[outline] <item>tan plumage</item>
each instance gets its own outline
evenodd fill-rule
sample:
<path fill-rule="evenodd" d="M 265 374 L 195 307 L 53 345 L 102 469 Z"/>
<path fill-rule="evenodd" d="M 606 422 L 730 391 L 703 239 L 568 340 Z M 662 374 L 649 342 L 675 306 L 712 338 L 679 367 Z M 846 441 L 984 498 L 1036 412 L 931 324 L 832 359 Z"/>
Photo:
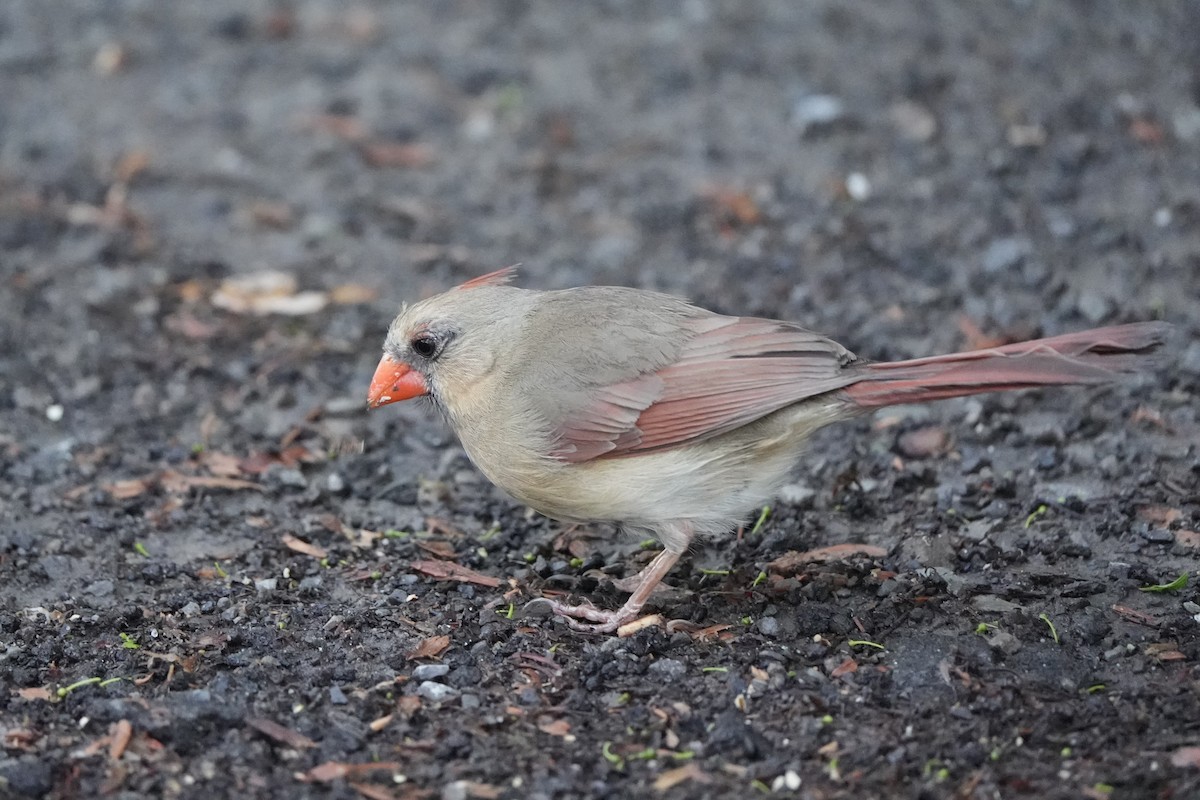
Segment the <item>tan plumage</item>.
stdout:
<path fill-rule="evenodd" d="M 786 479 L 806 437 L 820 427 L 884 405 L 1035 386 L 1106 382 L 1137 366 L 1139 357 L 1160 345 L 1168 327 L 1161 323 L 1142 323 L 1094 330 L 988 350 L 882 364 L 861 361 L 838 343 L 785 321 L 722 316 L 666 295 L 621 287 L 585 287 L 549 293 L 505 286 L 512 272 L 504 269 L 405 308 L 390 327 L 368 402 L 373 407 L 427 393 L 458 435 L 469 456 L 488 478 L 524 503 L 553 518 L 576 522 L 611 522 L 646 531 L 660 539 L 666 548 L 644 572 L 630 600 L 617 612 L 552 603 L 576 627 L 583 618 L 608 632 L 635 617 L 657 584 L 696 535 L 731 531 L 748 512 L 770 499 Z"/>

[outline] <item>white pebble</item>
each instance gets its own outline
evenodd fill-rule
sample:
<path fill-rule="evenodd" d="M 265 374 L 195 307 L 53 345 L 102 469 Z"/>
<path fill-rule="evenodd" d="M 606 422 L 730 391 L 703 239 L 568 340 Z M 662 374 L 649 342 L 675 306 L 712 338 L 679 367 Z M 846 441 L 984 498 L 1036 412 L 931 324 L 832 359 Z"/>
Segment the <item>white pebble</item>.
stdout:
<path fill-rule="evenodd" d="M 58 422 L 64 417 L 64 407 L 60 404 L 52 404 L 46 408 L 45 413 L 47 419 L 52 422 Z"/>
<path fill-rule="evenodd" d="M 862 201 L 868 198 L 871 192 L 871 186 L 869 181 L 866 176 L 858 172 L 848 174 L 845 180 L 846 191 L 853 200 Z"/>

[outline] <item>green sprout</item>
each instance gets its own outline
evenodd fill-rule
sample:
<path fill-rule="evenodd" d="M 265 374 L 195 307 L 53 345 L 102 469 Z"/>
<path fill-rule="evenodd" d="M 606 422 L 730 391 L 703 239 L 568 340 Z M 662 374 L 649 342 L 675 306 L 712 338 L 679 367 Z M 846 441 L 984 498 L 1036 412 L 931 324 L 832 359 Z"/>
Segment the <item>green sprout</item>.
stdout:
<path fill-rule="evenodd" d="M 123 649 L 129 649 L 131 650 L 140 649 L 140 646 L 134 636 L 128 633 L 123 632 L 119 632 L 119 636 L 121 640 Z"/>
<path fill-rule="evenodd" d="M 886 649 L 884 645 L 868 640 L 848 640 L 847 644 L 852 647 L 861 646 L 865 646 L 881 650 Z"/>
<path fill-rule="evenodd" d="M 766 582 L 768 576 L 765 571 L 760 571 L 752 583 L 750 588 L 755 588 L 762 584 Z"/>
<path fill-rule="evenodd" d="M 150 553 L 142 542 L 137 541 L 133 544 L 133 548 L 136 553 L 144 557 L 148 558 L 150 557 Z"/>
<path fill-rule="evenodd" d="M 619 755 L 612 751 L 612 741 L 605 741 L 602 746 L 602 755 L 604 759 L 613 765 L 614 769 L 620 771 L 624 769 L 624 759 Z"/>
<path fill-rule="evenodd" d="M 756 535 L 762 528 L 771 513 L 771 507 L 768 505 L 764 505 L 756 521 L 747 535 L 752 536 Z"/>
<path fill-rule="evenodd" d="M 1179 590 L 1184 588 L 1188 585 L 1189 576 L 1189 572 L 1184 572 L 1171 582 L 1141 587 L 1138 589 L 1143 592 L 1154 593 L 1166 592 Z"/>
<path fill-rule="evenodd" d="M 103 680 L 99 677 L 91 677 L 76 682 L 65 687 L 61 687 L 56 691 L 56 695 L 60 698 L 64 698 L 77 689 L 90 685 L 100 684 Z"/>
<path fill-rule="evenodd" d="M 1045 622 L 1049 628 L 1054 642 L 1056 644 L 1060 644 L 1060 640 L 1055 626 L 1049 617 L 1045 612 L 1039 614 L 1038 618 Z"/>
<path fill-rule="evenodd" d="M 1027 517 L 1024 523 L 1024 528 L 1028 529 L 1034 522 L 1048 511 L 1048 506 L 1044 504 L 1041 504 Z"/>

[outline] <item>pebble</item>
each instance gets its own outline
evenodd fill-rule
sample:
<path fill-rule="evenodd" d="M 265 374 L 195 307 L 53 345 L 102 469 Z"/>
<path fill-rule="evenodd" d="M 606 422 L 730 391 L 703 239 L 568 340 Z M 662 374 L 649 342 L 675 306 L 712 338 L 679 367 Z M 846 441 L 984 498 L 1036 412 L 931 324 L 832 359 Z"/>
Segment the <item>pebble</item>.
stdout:
<path fill-rule="evenodd" d="M 18 759 L 0 759 L 0 787 L 5 787 L 16 794 L 31 797 L 43 797 L 48 795 L 54 784 L 51 764 L 34 757 L 25 757 Z"/>
<path fill-rule="evenodd" d="M 675 659 L 667 658 L 657 660 L 650 665 L 648 670 L 651 674 L 667 680 L 674 681 L 683 679 L 687 673 L 687 668 L 684 663 Z"/>
<path fill-rule="evenodd" d="M 781 626 L 777 618 L 772 616 L 768 616 L 760 619 L 757 624 L 759 631 L 764 635 L 773 637 L 779 635 L 781 630 Z"/>
<path fill-rule="evenodd" d="M 278 578 L 270 578 L 256 579 L 254 583 L 256 590 L 261 592 L 266 591 L 274 591 L 277 587 Z"/>
<path fill-rule="evenodd" d="M 1146 541 L 1157 544 L 1170 544 L 1174 542 L 1174 534 L 1169 530 L 1156 528 L 1142 532 L 1142 536 Z"/>
<path fill-rule="evenodd" d="M 1076 308 L 1090 323 L 1096 324 L 1102 321 L 1111 314 L 1113 307 L 1112 299 L 1096 291 L 1090 290 L 1082 290 L 1076 302 Z"/>
<path fill-rule="evenodd" d="M 331 472 L 326 479 L 326 489 L 332 494 L 341 494 L 347 490 L 347 486 L 343 477 L 338 472 Z"/>
<path fill-rule="evenodd" d="M 275 473 L 275 478 L 281 485 L 302 488 L 307 487 L 307 481 L 302 473 L 299 469 L 291 468 L 278 469 Z"/>
<path fill-rule="evenodd" d="M 817 493 L 815 489 L 807 485 L 798 483 L 794 483 L 785 486 L 780 489 L 777 496 L 781 502 L 802 508 L 809 508 L 813 503 Z"/>
<path fill-rule="evenodd" d="M 805 134 L 821 128 L 830 126 L 844 119 L 846 115 L 845 106 L 842 100 L 834 95 L 824 94 L 809 94 L 799 98 L 793 105 L 791 117 L 792 124 Z"/>
<path fill-rule="evenodd" d="M 982 264 L 985 272 L 996 273 L 1014 268 L 1033 251 L 1032 241 L 1025 237 L 1004 237 L 992 241 L 984 252 Z"/>
<path fill-rule="evenodd" d="M 100 597 L 110 596 L 114 590 L 114 585 L 113 581 L 106 579 L 102 579 L 92 583 L 85 588 L 85 593 Z"/>
<path fill-rule="evenodd" d="M 459 691 L 452 687 L 445 684 L 429 680 L 425 680 L 419 685 L 417 691 L 417 695 L 430 701 L 440 703 L 458 695 Z"/>
<path fill-rule="evenodd" d="M 347 697 L 339 686 L 335 685 L 330 687 L 329 693 L 331 705 L 345 705 L 349 702 Z"/>
<path fill-rule="evenodd" d="M 179 609 L 179 613 L 188 618 L 196 616 L 201 613 L 200 605 L 194 601 L 192 601 Z"/>
<path fill-rule="evenodd" d="M 431 681 L 434 679 L 443 677 L 449 673 L 450 667 L 445 664 L 423 664 L 414 668 L 412 675 L 414 679 L 422 681 Z"/>
<path fill-rule="evenodd" d="M 893 123 L 902 136 L 912 141 L 919 142 L 926 142 L 933 138 L 937 131 L 938 125 L 937 120 L 933 113 L 924 106 L 913 102 L 905 100 L 894 104 L 889 111 Z"/>

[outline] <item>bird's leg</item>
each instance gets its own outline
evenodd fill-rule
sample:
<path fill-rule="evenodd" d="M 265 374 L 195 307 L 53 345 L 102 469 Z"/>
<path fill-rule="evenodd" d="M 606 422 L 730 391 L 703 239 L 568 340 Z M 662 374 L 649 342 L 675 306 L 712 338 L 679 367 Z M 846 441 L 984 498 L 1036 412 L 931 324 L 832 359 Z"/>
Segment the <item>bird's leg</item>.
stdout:
<path fill-rule="evenodd" d="M 548 599 L 548 608 L 554 615 L 563 616 L 572 628 L 599 633 L 611 633 L 623 625 L 636 619 L 656 587 L 680 558 L 682 553 L 667 549 L 659 553 L 639 575 L 640 583 L 621 608 L 615 611 L 600 609 L 590 604 L 572 605 Z"/>
<path fill-rule="evenodd" d="M 572 605 L 548 599 L 548 608 L 553 614 L 565 617 L 568 624 L 574 629 L 600 633 L 609 633 L 636 619 L 647 601 L 664 578 L 677 562 L 690 543 L 692 532 L 690 525 L 678 525 L 658 532 L 666 547 L 641 572 L 621 582 L 633 586 L 631 595 L 619 610 L 614 611 L 599 609 L 590 604 Z"/>

